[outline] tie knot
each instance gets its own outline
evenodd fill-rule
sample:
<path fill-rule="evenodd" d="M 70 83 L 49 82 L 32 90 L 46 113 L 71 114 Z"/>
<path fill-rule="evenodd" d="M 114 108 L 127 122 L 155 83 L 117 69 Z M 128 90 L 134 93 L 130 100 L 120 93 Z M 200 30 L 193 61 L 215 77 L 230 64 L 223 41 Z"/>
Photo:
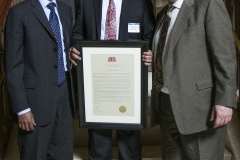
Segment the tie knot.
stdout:
<path fill-rule="evenodd" d="M 172 12 L 176 7 L 172 5 L 170 5 L 168 9 L 168 12 Z"/>
<path fill-rule="evenodd" d="M 172 5 L 170 5 L 167 12 L 168 17 L 171 18 L 172 16 L 172 12 L 176 7 Z"/>
<path fill-rule="evenodd" d="M 109 0 L 109 4 L 108 8 L 114 8 L 115 6 L 114 0 Z"/>
<path fill-rule="evenodd" d="M 55 9 L 53 8 L 56 7 L 56 4 L 53 2 L 52 2 L 48 4 L 47 7 L 48 8 L 51 10 Z"/>

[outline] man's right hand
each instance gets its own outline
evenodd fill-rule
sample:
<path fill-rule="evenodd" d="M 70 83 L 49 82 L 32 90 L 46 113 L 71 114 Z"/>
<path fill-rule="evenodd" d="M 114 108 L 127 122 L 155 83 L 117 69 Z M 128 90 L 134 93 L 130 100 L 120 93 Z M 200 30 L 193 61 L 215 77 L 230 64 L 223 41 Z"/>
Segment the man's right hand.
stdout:
<path fill-rule="evenodd" d="M 215 105 L 213 108 L 211 118 L 210 122 L 211 121 L 215 121 L 214 124 L 213 128 L 221 127 L 221 126 L 225 125 L 231 121 L 233 112 L 232 108 L 230 107 L 223 106 L 219 105 Z"/>
<path fill-rule="evenodd" d="M 81 57 L 79 57 L 80 53 L 76 48 L 72 47 L 69 49 L 69 58 L 72 64 L 76 66 L 77 66 L 77 65 L 76 61 L 79 60 L 81 60 Z"/>
<path fill-rule="evenodd" d="M 18 125 L 20 129 L 27 131 L 33 131 L 35 126 L 36 126 L 33 115 L 31 111 L 28 112 L 21 115 L 18 115 Z"/>

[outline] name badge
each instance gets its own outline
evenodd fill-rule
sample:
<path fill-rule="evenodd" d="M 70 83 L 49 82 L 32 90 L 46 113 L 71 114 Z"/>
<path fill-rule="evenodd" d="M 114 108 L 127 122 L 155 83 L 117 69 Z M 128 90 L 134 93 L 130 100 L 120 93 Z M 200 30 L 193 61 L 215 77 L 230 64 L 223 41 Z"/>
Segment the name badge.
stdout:
<path fill-rule="evenodd" d="M 140 23 L 128 23 L 128 33 L 140 33 Z"/>

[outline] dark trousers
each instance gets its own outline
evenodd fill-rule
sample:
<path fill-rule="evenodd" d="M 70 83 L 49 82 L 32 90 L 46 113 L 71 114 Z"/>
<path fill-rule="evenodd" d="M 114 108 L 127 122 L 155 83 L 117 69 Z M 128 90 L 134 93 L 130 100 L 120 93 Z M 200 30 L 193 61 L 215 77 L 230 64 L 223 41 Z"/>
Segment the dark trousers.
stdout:
<path fill-rule="evenodd" d="M 89 136 L 89 159 L 92 160 L 111 160 L 112 158 L 112 130 L 102 129 L 90 129 L 88 130 Z M 119 155 L 119 160 L 141 160 L 141 140 L 140 136 L 141 132 L 140 131 L 124 130 L 117 130 L 117 136 Z"/>
<path fill-rule="evenodd" d="M 161 108 L 160 112 L 161 120 L 160 126 L 161 134 L 162 148 L 162 152 L 163 160 L 224 160 L 224 153 L 225 143 L 226 137 L 227 127 L 225 126 L 215 129 L 211 129 L 201 132 L 193 134 L 187 135 L 182 135 L 179 131 L 175 121 L 170 101 L 169 94 L 160 93 L 161 104 Z"/>
<path fill-rule="evenodd" d="M 73 160 L 73 152 L 72 119 L 72 114 L 70 106 L 69 95 L 68 85 L 66 80 L 61 86 L 59 86 L 58 95 L 57 93 L 58 99 L 55 115 L 52 115 L 51 121 L 48 125 L 44 126 L 36 126 L 34 131 L 29 132 L 19 129 L 18 132 L 19 148 L 21 160 L 47 160 L 45 159 L 52 160 Z M 55 96 L 57 95 L 52 95 Z"/>

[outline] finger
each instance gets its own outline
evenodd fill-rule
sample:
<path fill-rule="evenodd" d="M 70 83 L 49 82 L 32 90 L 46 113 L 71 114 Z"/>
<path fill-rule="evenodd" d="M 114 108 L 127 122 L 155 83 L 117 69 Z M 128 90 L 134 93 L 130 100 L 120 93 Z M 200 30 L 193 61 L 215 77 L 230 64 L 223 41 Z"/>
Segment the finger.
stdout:
<path fill-rule="evenodd" d="M 77 66 L 77 64 L 74 60 L 70 59 L 71 63 L 75 66 Z"/>
<path fill-rule="evenodd" d="M 226 124 L 227 122 L 227 120 L 222 118 L 223 119 L 218 118 L 220 119 L 217 125 L 216 124 L 216 128 L 220 127 Z"/>
<path fill-rule="evenodd" d="M 142 57 L 148 58 L 152 58 L 152 56 L 150 55 L 143 55 Z"/>
<path fill-rule="evenodd" d="M 146 55 L 142 55 L 143 60 L 144 59 L 147 59 L 152 60 L 152 56 Z"/>
<path fill-rule="evenodd" d="M 34 127 L 33 123 L 29 123 L 29 130 L 33 131 L 34 129 Z"/>
<path fill-rule="evenodd" d="M 152 59 L 150 58 L 146 58 L 144 59 L 143 60 L 143 61 L 148 62 L 152 62 Z"/>
<path fill-rule="evenodd" d="M 69 57 L 70 61 L 75 65 L 76 65 L 76 61 L 75 63 L 76 60 L 81 60 L 81 56 L 80 58 L 79 56 L 74 54 L 70 54 Z"/>
<path fill-rule="evenodd" d="M 80 53 L 75 47 L 71 47 L 71 52 L 73 52 L 75 54 L 80 55 Z"/>
<path fill-rule="evenodd" d="M 26 131 L 30 131 L 30 127 L 28 122 L 25 122 L 25 129 Z"/>
<path fill-rule="evenodd" d="M 150 50 L 147 51 L 149 52 L 143 52 L 144 55 L 148 56 L 152 56 L 152 51 Z"/>
<path fill-rule="evenodd" d="M 21 129 L 24 130 L 25 130 L 25 124 L 23 123 L 21 123 Z"/>
<path fill-rule="evenodd" d="M 69 50 L 69 55 L 71 53 L 79 55 L 80 53 L 75 47 L 71 47 Z"/>
<path fill-rule="evenodd" d="M 216 128 L 221 126 L 222 124 L 223 126 L 224 119 L 223 114 L 222 116 L 221 112 L 219 113 L 218 109 L 215 114 L 216 122 L 217 122 L 216 127 Z"/>
<path fill-rule="evenodd" d="M 150 63 L 151 65 L 152 59 L 147 57 L 148 58 L 143 58 L 143 60 L 142 58 L 143 62 Z"/>
<path fill-rule="evenodd" d="M 75 54 L 71 54 L 71 59 L 74 60 L 81 60 L 81 56 L 80 58 L 79 56 Z"/>
<path fill-rule="evenodd" d="M 216 118 L 213 128 L 215 128 L 219 127 L 221 123 L 221 119 L 220 118 Z"/>
<path fill-rule="evenodd" d="M 32 116 L 32 123 L 35 127 L 36 125 L 34 118 Z"/>
<path fill-rule="evenodd" d="M 152 57 L 152 55 L 150 53 L 146 52 L 144 52 L 142 56 L 143 57 Z"/>
<path fill-rule="evenodd" d="M 142 57 L 150 59 L 152 59 L 152 56 L 147 55 L 143 55 Z"/>
<path fill-rule="evenodd" d="M 229 118 L 225 118 L 227 119 L 224 119 L 223 124 L 224 125 L 228 124 L 229 120 Z"/>
<path fill-rule="evenodd" d="M 151 66 L 151 63 L 143 63 L 147 66 Z"/>
<path fill-rule="evenodd" d="M 225 126 L 223 125 L 227 124 L 227 120 L 225 119 L 221 119 L 220 123 L 218 127 Z"/>

